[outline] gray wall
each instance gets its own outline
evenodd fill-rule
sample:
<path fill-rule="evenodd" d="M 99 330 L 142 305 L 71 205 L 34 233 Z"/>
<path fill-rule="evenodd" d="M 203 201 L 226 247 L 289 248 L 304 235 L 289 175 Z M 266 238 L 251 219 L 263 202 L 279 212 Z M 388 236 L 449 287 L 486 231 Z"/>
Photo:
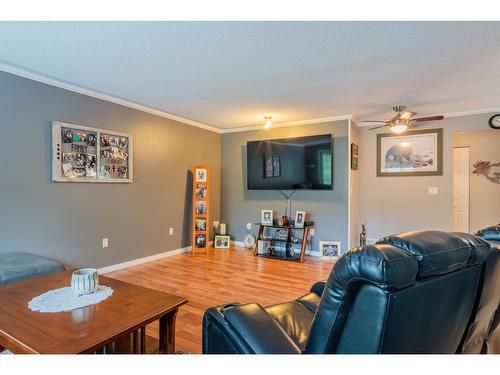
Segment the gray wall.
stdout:
<path fill-rule="evenodd" d="M 190 223 L 192 180 L 189 170 L 194 164 L 207 164 L 211 169 L 211 185 L 210 194 L 211 220 L 219 219 L 220 197 L 220 135 L 215 133 L 111 103 L 0 72 L 0 125 L 2 132 L 0 139 L 0 252 L 24 251 L 42 255 L 61 261 L 67 265 L 102 267 L 183 247 L 190 245 Z M 131 133 L 134 141 L 134 183 L 126 184 L 57 183 L 51 181 L 51 124 L 53 120 Z M 101 248 L 102 237 L 109 237 L 109 248 Z M 174 236 L 168 236 L 168 227 L 174 227 Z"/>
<path fill-rule="evenodd" d="M 377 131 L 369 131 L 365 128 L 361 128 L 360 147 L 360 205 L 360 222 L 367 222 L 367 238 L 376 240 L 382 236 L 402 231 L 424 229 L 430 229 L 450 231 L 453 229 L 453 133 L 472 131 L 489 130 L 488 121 L 492 114 L 483 114 L 449 118 L 424 127 L 419 129 L 443 128 L 443 176 L 393 177 L 376 177 L 376 137 Z M 428 195 L 428 189 L 432 186 L 438 187 L 439 195 Z M 379 133 L 387 132 L 383 130 Z"/>
<path fill-rule="evenodd" d="M 359 164 L 362 160 L 360 154 L 361 152 L 360 147 L 360 130 L 354 122 L 350 121 L 349 148 L 349 161 L 348 159 L 349 166 L 350 188 L 349 186 L 350 202 L 349 208 L 350 216 L 350 247 L 359 246 L 359 236 L 361 232 L 360 212 L 359 202 L 360 204 L 360 181 L 359 174 L 360 176 Z M 358 145 L 358 169 L 354 170 L 350 169 L 351 161 L 351 143 Z"/>
<path fill-rule="evenodd" d="M 246 141 L 273 139 L 325 134 L 331 133 L 334 138 L 334 174 L 333 178 L 334 190 L 326 191 L 296 191 L 292 199 L 292 216 L 296 210 L 303 210 L 307 212 L 307 220 L 315 221 L 316 231 L 313 246 L 316 252 L 319 240 L 337 240 L 342 242 L 343 249 L 347 247 L 348 233 L 348 196 L 347 192 L 348 120 L 334 122 L 288 127 L 222 134 L 221 150 L 221 220 L 228 224 L 227 230 L 237 242 L 242 240 L 246 232 L 246 223 L 259 223 L 261 209 L 273 209 L 275 218 L 284 214 L 285 201 L 278 192 L 271 190 L 248 190 L 246 172 Z M 254 225 L 252 233 L 256 234 L 258 228 Z"/>
<path fill-rule="evenodd" d="M 480 229 L 500 222 L 500 183 L 494 183 L 489 180 L 483 175 L 473 174 L 474 169 L 473 164 L 479 160 L 486 161 L 493 163 L 500 163 L 500 130 L 490 130 L 492 131 L 471 132 L 455 134 L 453 140 L 453 147 L 459 147 L 468 146 L 470 151 L 470 178 L 469 182 L 470 186 L 470 231 L 475 232 Z M 493 173 L 500 173 L 500 166 L 492 167 L 490 177 L 494 177 Z"/>

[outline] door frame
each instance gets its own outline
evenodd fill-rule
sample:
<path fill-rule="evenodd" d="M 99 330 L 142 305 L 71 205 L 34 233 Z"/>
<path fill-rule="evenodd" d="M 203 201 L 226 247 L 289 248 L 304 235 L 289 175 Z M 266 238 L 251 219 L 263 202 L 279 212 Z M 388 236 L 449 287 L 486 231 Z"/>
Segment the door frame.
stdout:
<path fill-rule="evenodd" d="M 467 175 L 467 195 L 466 193 L 467 200 L 466 204 L 467 222 L 467 233 L 470 233 L 470 205 L 470 146 L 457 146 L 453 147 L 453 151 L 456 149 L 467 149 L 467 161 L 466 165 L 467 171 L 466 177 Z M 455 158 L 453 152 L 453 189 L 452 196 L 453 202 L 455 199 Z M 452 216 L 454 209 L 454 201 L 453 203 L 452 210 Z"/>

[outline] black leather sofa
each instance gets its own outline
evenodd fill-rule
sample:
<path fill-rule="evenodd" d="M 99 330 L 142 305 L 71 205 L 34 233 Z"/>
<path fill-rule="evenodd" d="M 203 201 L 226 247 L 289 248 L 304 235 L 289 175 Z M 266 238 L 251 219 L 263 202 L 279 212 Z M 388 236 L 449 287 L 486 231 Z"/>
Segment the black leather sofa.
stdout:
<path fill-rule="evenodd" d="M 481 237 L 490 243 L 491 247 L 491 251 L 485 263 L 484 263 L 480 277 L 480 285 L 471 317 L 458 351 L 459 353 L 470 354 L 488 353 L 489 354 L 500 354 L 500 224 L 482 229 L 475 234 Z"/>
<path fill-rule="evenodd" d="M 464 335 L 477 301 L 478 291 L 485 262 L 490 253 L 490 244 L 479 237 L 465 234 L 430 231 L 404 233 L 383 238 L 376 244 L 354 249 L 342 256 L 333 268 L 327 281 L 316 283 L 307 294 L 296 300 L 264 308 L 256 303 L 246 304 L 233 303 L 207 309 L 203 319 L 203 353 L 288 353 L 292 354 L 323 353 L 455 353 L 464 341 Z"/>

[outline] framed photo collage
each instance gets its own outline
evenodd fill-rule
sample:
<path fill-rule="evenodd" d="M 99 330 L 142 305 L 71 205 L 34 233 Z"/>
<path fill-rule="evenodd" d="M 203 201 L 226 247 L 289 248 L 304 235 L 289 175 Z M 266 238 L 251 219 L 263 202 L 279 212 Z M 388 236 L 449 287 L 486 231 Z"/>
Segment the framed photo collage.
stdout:
<path fill-rule="evenodd" d="M 207 166 L 198 165 L 193 167 L 193 207 L 192 248 L 192 252 L 196 252 L 198 250 L 206 250 L 209 238 L 209 170 Z"/>
<path fill-rule="evenodd" d="M 53 121 L 52 126 L 52 180 L 59 182 L 133 182 L 132 159 L 132 139 L 129 134 Z"/>

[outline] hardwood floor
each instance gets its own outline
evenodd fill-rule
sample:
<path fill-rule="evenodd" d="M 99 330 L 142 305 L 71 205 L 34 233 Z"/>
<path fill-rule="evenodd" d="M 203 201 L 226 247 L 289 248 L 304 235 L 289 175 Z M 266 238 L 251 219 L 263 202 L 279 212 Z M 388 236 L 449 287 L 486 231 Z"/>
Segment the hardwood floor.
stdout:
<path fill-rule="evenodd" d="M 106 276 L 185 297 L 190 301 L 181 307 L 177 316 L 176 331 L 176 347 L 192 353 L 201 353 L 202 316 L 205 310 L 209 307 L 234 301 L 242 303 L 255 302 L 265 306 L 294 299 L 308 292 L 313 283 L 327 278 L 334 263 L 333 261 L 307 257 L 305 263 L 300 263 L 253 257 L 253 251 L 238 247 L 229 249 L 208 249 L 207 254 L 197 254 L 185 253 L 130 268 L 109 273 Z M 149 326 L 146 333 L 158 339 L 158 327 L 156 323 Z"/>

